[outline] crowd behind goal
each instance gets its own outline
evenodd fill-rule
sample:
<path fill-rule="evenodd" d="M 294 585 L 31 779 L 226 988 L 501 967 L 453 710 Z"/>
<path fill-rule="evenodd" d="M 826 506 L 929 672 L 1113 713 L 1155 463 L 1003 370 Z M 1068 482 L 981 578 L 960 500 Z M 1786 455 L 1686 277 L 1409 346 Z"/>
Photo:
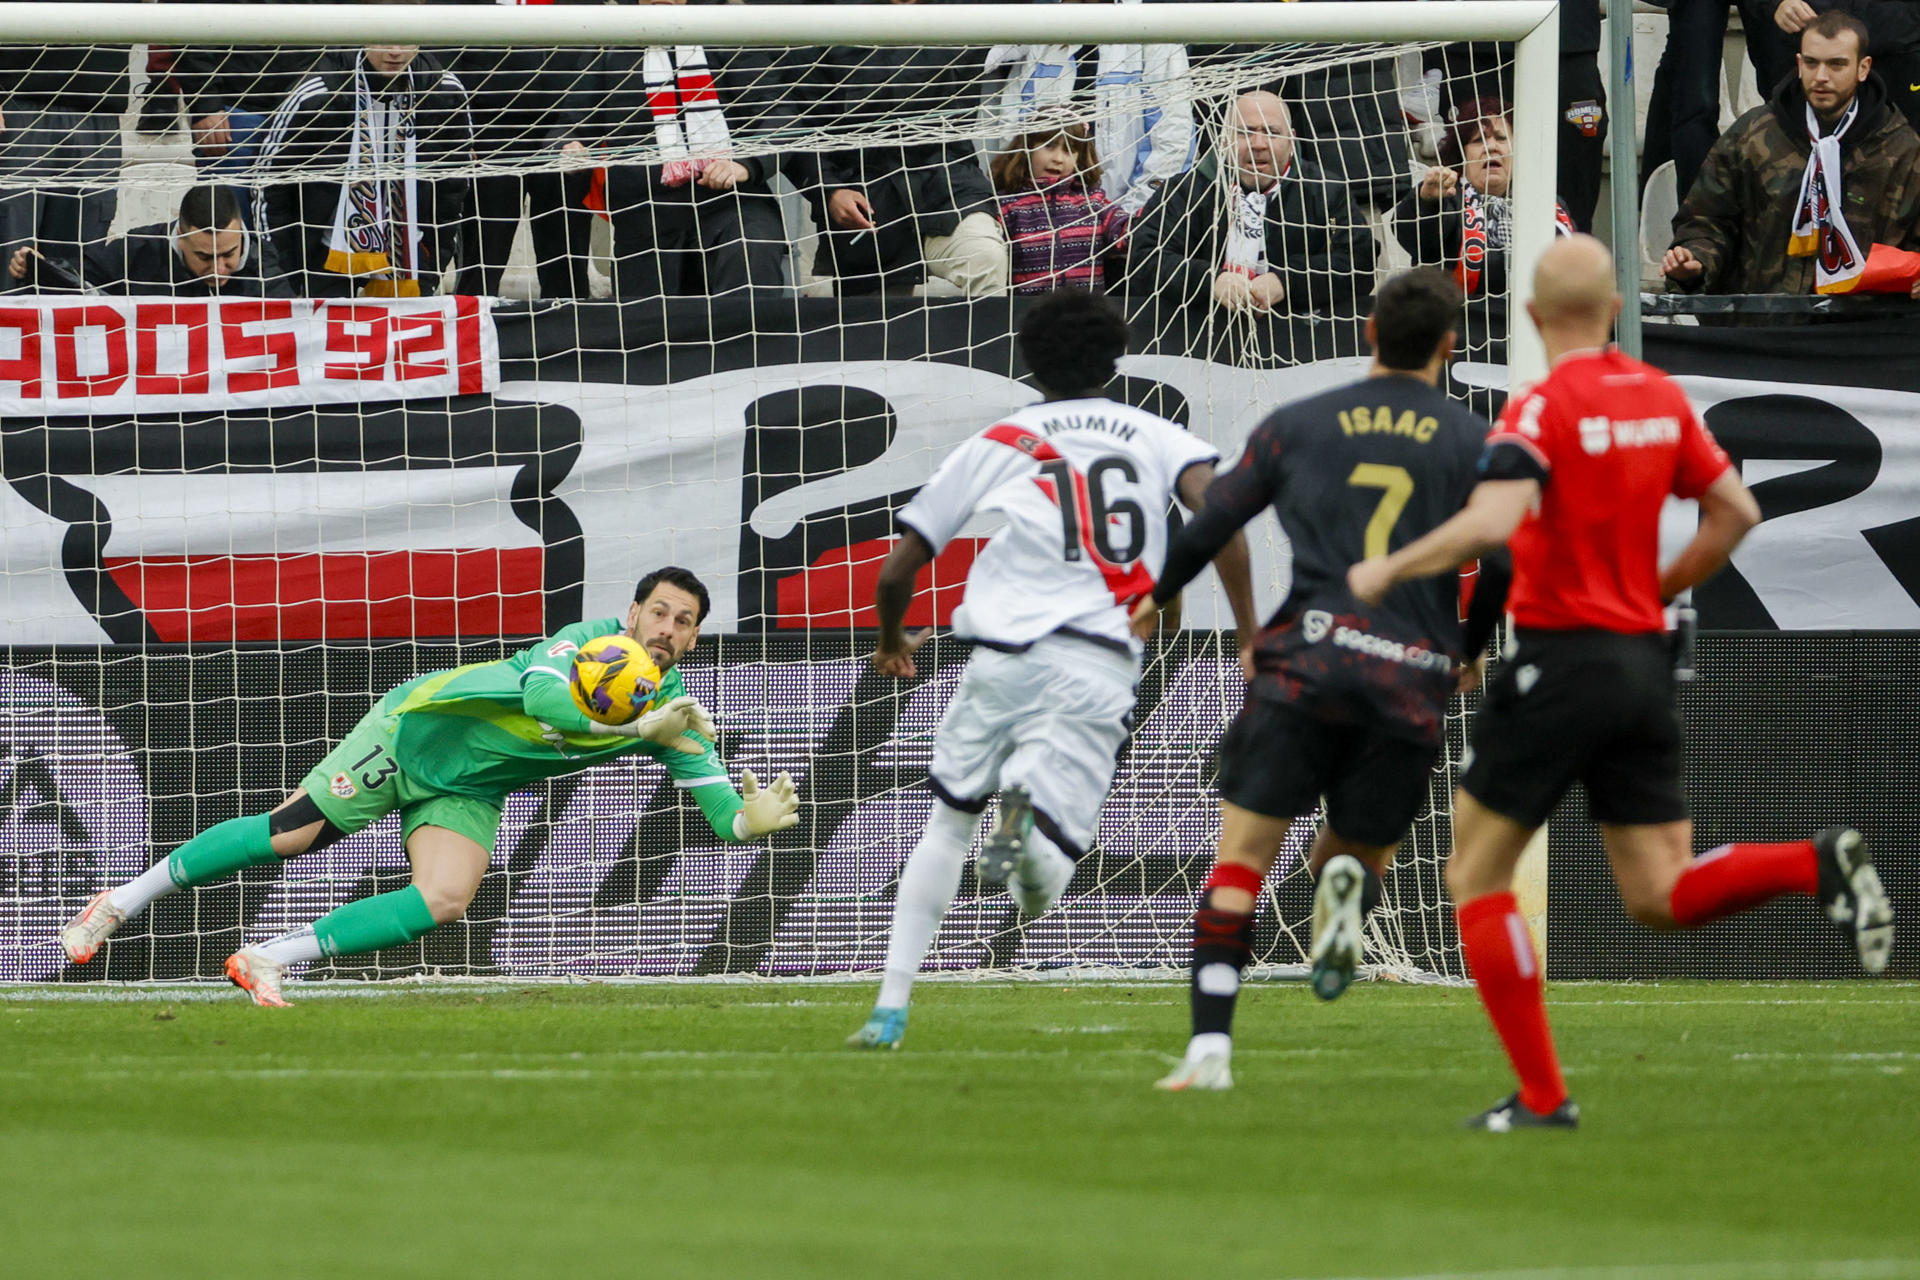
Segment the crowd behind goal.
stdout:
<path fill-rule="evenodd" d="M 1511 48 L 1495 44 L 1269 48 L 1170 45 L 768 48 L 228 47 L 210 30 L 208 45 L 1 47 L 0 174 L 9 288 L 16 291 L 199 292 L 328 298 L 453 293 L 550 299 L 911 294 L 980 297 L 1072 287 L 1236 312 L 1358 317 L 1378 280 L 1406 265 L 1440 265 L 1473 297 L 1503 293 L 1513 164 Z M 1858 257 L 1920 249 L 1920 103 L 1906 65 L 1920 36 L 1908 6 L 1876 0 L 1754 0 L 1739 6 L 1761 106 L 1740 115 L 1720 146 L 1720 44 L 1727 4 L 1676 0 L 1643 135 L 1650 210 L 1676 203 L 1669 255 L 1649 269 L 1681 292 L 1834 292 L 1805 252 L 1784 252 L 1808 145 L 1796 127 L 1818 74 L 1835 79 L 1859 120 L 1831 136 L 1845 175 Z M 1592 231 L 1602 185 L 1608 101 L 1598 66 L 1598 0 L 1562 4 L 1555 217 L 1560 231 Z M 1914 272 L 1897 259 L 1892 272 L 1840 273 L 1846 288 L 1907 290 Z M 1739 181 L 1755 147 L 1780 158 L 1757 184 Z"/>

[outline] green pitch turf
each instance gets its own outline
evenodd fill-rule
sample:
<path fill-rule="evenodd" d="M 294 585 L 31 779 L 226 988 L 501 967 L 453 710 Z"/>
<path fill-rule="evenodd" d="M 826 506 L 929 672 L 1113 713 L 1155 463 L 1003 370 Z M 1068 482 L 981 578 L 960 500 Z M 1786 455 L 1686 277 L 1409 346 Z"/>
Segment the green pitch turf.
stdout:
<path fill-rule="evenodd" d="M 446 989 L 314 998 L 277 1012 L 203 990 L 84 1002 L 17 987 L 0 992 L 0 1274 L 23 1277 L 929 1277 L 1298 1277 L 1507 1276 L 1676 1280 L 1920 1277 L 1920 985 L 1560 985 L 1551 1008 L 1585 1126 L 1577 1133 L 1466 1134 L 1456 1122 L 1509 1090 L 1504 1066 L 1471 991 L 1363 984 L 1329 1007 L 1297 985 L 1257 984 L 1243 1000 L 1233 1093 L 1165 1096 L 1149 1087 L 1185 1039 L 1184 988 L 1167 985 L 925 984 L 903 1051 L 874 1055 L 839 1047 L 864 1018 L 871 987 L 810 985 Z"/>

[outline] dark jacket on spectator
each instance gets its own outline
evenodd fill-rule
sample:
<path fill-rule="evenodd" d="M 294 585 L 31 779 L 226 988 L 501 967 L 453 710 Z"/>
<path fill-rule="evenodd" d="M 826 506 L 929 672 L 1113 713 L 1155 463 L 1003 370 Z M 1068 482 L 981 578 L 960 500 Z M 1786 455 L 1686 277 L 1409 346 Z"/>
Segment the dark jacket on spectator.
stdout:
<path fill-rule="evenodd" d="M 340 194 L 356 126 L 355 70 L 361 55 L 357 50 L 329 53 L 315 73 L 299 84 L 269 122 L 257 172 L 265 182 L 260 229 L 272 239 L 281 267 L 298 277 L 292 287 L 298 296 L 344 296 L 353 291 L 349 277 L 324 270 Z M 420 277 L 423 291 L 431 291 L 439 272 L 451 265 L 470 178 L 433 176 L 436 168 L 472 162 L 472 129 L 465 87 L 432 56 L 422 51 L 407 69 L 414 88 L 419 177 Z M 325 179 L 276 182 L 276 173 L 315 166 L 330 171 Z"/>
<path fill-rule="evenodd" d="M 211 277 L 193 275 L 178 251 L 174 223 L 161 223 L 132 229 L 123 237 L 88 247 L 84 255 L 84 284 L 103 293 L 128 295 L 161 294 L 206 298 L 233 297 L 284 297 L 290 295 L 274 266 L 270 248 L 263 251 L 264 242 L 250 230 L 244 233 L 249 241 L 241 267 L 214 288 Z"/>
<path fill-rule="evenodd" d="M 1839 10 L 1854 15 L 1867 25 L 1875 75 L 1884 77 L 1891 103 L 1899 108 L 1916 130 L 1920 132 L 1920 0 L 1807 0 L 1816 12 Z"/>
<path fill-rule="evenodd" d="M 547 154 L 575 135 L 572 131 L 592 104 L 584 80 L 593 51 L 581 49 L 518 47 L 462 47 L 448 52 L 448 67 L 468 90 L 475 131 L 475 148 L 482 159 L 520 159 Z"/>
<path fill-rule="evenodd" d="M 996 196 L 971 143 L 934 141 L 790 155 L 785 171 L 814 207 L 816 222 L 826 227 L 824 204 L 833 190 L 859 188 L 873 205 L 877 223 L 912 216 L 920 237 L 951 235 L 966 214 L 995 212 Z M 909 117 L 936 113 L 947 118 L 972 118 L 984 101 L 984 48 L 897 48 L 835 47 L 830 49 L 796 51 L 811 62 L 800 90 L 815 112 L 811 123 L 871 128 Z"/>
<path fill-rule="evenodd" d="M 129 88 L 129 48 L 124 45 L 75 44 L 50 46 L 0 45 L 0 112 L 42 111 L 86 115 L 118 115 L 126 110 Z"/>
<path fill-rule="evenodd" d="M 1311 311 L 1348 315 L 1361 314 L 1361 300 L 1371 293 L 1377 249 L 1363 216 L 1353 207 L 1340 184 L 1326 180 L 1296 157 L 1268 207 L 1265 225 L 1265 255 L 1271 271 L 1280 276 L 1286 294 L 1281 309 L 1296 313 Z M 1164 186 L 1131 224 L 1127 291 L 1137 297 L 1150 289 L 1165 301 L 1213 305 L 1212 284 L 1224 267 L 1230 216 L 1216 156 L 1208 155 L 1192 170 Z"/>
<path fill-rule="evenodd" d="M 324 49 L 309 47 L 242 47 L 192 46 L 179 49 L 174 56 L 170 73 L 180 89 L 189 123 L 222 111 L 239 111 L 266 115 L 272 113 L 301 80 L 318 69 L 328 55 Z"/>
<path fill-rule="evenodd" d="M 1687 247 L 1705 268 L 1688 292 L 1812 294 L 1815 290 L 1816 257 L 1788 257 L 1786 251 L 1810 147 L 1805 121 L 1805 99 L 1796 79 L 1782 83 L 1771 101 L 1741 116 L 1715 144 L 1673 222 L 1673 245 Z M 1920 249 L 1920 139 L 1901 114 L 1888 105 L 1884 88 L 1872 77 L 1859 90 L 1860 114 L 1842 142 L 1844 212 L 1851 231 L 1863 254 L 1876 242 L 1907 250 Z"/>
<path fill-rule="evenodd" d="M 1418 184 L 1393 209 L 1393 230 L 1396 240 L 1407 250 L 1416 266 L 1436 266 L 1453 274 L 1459 266 L 1463 244 L 1463 197 L 1458 190 L 1431 204 L 1420 201 Z M 1504 294 L 1508 288 L 1511 245 L 1489 244 L 1475 296 Z M 1572 224 L 1564 203 L 1556 200 L 1557 213 L 1566 225 Z"/>

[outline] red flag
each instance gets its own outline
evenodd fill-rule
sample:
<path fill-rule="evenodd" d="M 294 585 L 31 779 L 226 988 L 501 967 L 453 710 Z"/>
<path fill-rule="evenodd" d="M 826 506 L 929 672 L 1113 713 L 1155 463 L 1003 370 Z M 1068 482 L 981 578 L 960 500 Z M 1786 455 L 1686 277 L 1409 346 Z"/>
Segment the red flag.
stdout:
<path fill-rule="evenodd" d="M 1920 279 L 1920 252 L 1902 250 L 1876 242 L 1871 247 L 1866 263 L 1849 292 L 1858 293 L 1888 293 L 1909 294 Z"/>

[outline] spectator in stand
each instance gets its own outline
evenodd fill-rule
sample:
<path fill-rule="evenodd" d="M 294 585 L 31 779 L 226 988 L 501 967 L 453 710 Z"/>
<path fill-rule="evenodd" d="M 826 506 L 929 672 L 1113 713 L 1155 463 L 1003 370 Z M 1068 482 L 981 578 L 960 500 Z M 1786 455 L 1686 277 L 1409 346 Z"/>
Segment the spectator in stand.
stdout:
<path fill-rule="evenodd" d="M 0 45 L 0 175 L 10 184 L 0 197 L 0 243 L 10 259 L 14 247 L 36 242 L 76 261 L 86 246 L 103 243 L 115 213 L 121 154 L 120 116 L 127 107 L 130 50 L 125 46 L 94 45 L 38 46 Z"/>
<path fill-rule="evenodd" d="M 1562 0 L 1560 11 L 1560 54 L 1558 70 L 1558 138 L 1556 186 L 1562 209 L 1571 219 L 1573 229 L 1591 231 L 1599 194 L 1607 128 L 1607 92 L 1597 63 L 1601 39 L 1601 18 L 1598 0 Z"/>
<path fill-rule="evenodd" d="M 608 150 L 605 199 L 614 234 L 613 291 L 621 299 L 689 295 L 736 296 L 747 290 L 780 290 L 787 243 L 778 203 L 769 186 L 778 169 L 778 156 L 752 149 L 751 140 L 789 127 L 793 119 L 790 63 L 769 50 L 660 46 L 600 50 L 583 73 L 582 96 L 590 104 L 563 151 L 577 151 L 584 145 Z M 623 154 L 638 148 L 662 158 L 662 164 L 623 163 Z M 641 0 L 645 3 L 682 4 L 687 0 Z"/>
<path fill-rule="evenodd" d="M 1780 31 L 1794 38 L 1821 13 L 1837 10 L 1850 13 L 1866 24 L 1874 51 L 1874 61 L 1894 103 L 1916 130 L 1920 132 L 1920 0 L 1780 0 L 1774 11 L 1774 22 Z"/>
<path fill-rule="evenodd" d="M 1434 265 L 1450 271 L 1468 298 L 1506 293 L 1508 281 L 1511 222 L 1512 157 L 1509 106 L 1493 98 L 1468 103 L 1440 143 L 1440 165 L 1427 170 L 1420 184 L 1394 209 L 1394 234 L 1418 265 Z M 1573 235 L 1574 223 L 1564 201 L 1555 202 L 1556 233 Z"/>
<path fill-rule="evenodd" d="M 270 238 L 297 294 L 304 297 L 394 297 L 439 292 L 442 276 L 455 263 L 459 228 L 470 178 L 435 176 L 434 169 L 473 163 L 473 131 L 462 81 L 414 46 L 378 45 L 326 56 L 315 73 L 299 84 L 271 117 L 252 180 L 264 188 L 256 211 L 262 233 Z M 281 171 L 313 167 L 344 173 L 342 177 L 274 181 Z"/>
<path fill-rule="evenodd" d="M 1797 79 L 1784 81 L 1770 102 L 1743 115 L 1714 146 L 1674 221 L 1674 240 L 1662 263 L 1669 286 L 1688 292 L 1809 294 L 1851 292 L 1875 244 L 1906 251 L 1920 249 L 1920 136 L 1890 104 L 1880 79 L 1870 76 L 1872 61 L 1865 26 L 1846 12 L 1828 12 L 1802 30 Z"/>
<path fill-rule="evenodd" d="M 1607 131 L 1605 86 L 1597 67 L 1601 40 L 1601 17 L 1598 0 L 1564 0 L 1560 7 L 1560 49 L 1555 110 L 1558 130 L 1556 188 L 1578 230 L 1590 230 L 1598 198 Z M 1426 66 L 1441 71 L 1441 119 L 1452 119 L 1466 112 L 1477 99 L 1514 100 L 1512 43 L 1481 42 L 1443 46 L 1427 52 Z"/>
<path fill-rule="evenodd" d="M 1297 159 L 1287 106 L 1273 93 L 1254 92 L 1237 98 L 1229 131 L 1232 149 L 1226 157 L 1208 155 L 1186 174 L 1165 185 L 1129 228 L 1129 288 L 1136 293 L 1146 289 L 1167 300 L 1209 299 L 1224 310 L 1318 312 L 1349 316 L 1361 314 L 1360 302 L 1370 291 L 1377 250 L 1368 228 L 1342 190 Z M 1220 167 L 1227 166 L 1225 196 Z"/>
<path fill-rule="evenodd" d="M 259 134 L 266 120 L 294 88 L 318 69 L 326 51 L 307 47 L 236 47 L 190 46 L 173 52 L 169 79 L 179 90 L 193 142 L 196 166 L 203 175 L 240 173 L 250 168 L 258 155 Z"/>
<path fill-rule="evenodd" d="M 591 181 L 587 169 L 556 169 L 553 153 L 576 135 L 583 114 L 590 106 L 584 82 L 591 53 L 580 49 L 463 46 L 448 51 L 448 67 L 469 91 L 478 159 L 495 170 L 474 177 L 470 218 L 463 234 L 463 267 L 455 292 L 497 297 L 523 213 L 527 217 L 540 297 L 589 297 L 588 266 L 592 216 L 581 203 Z M 596 3 L 600 0 L 553 0 L 557 3 Z"/>
<path fill-rule="evenodd" d="M 1642 165 L 1642 177 L 1670 159 L 1674 162 L 1677 193 L 1686 196 L 1719 132 L 1721 72 L 1729 8 L 1729 0 L 1664 0 L 1669 19 L 1668 35 L 1649 96 Z M 1796 44 L 1772 21 L 1773 0 L 1738 0 L 1748 57 L 1763 92 L 1770 90 L 1793 71 Z"/>
<path fill-rule="evenodd" d="M 132 229 L 124 237 L 88 246 L 80 259 L 63 261 L 32 246 L 20 246 L 8 261 L 9 278 L 39 290 L 81 288 L 112 294 L 166 294 L 229 297 L 286 296 L 287 291 L 269 264 L 264 243 L 243 224 L 240 202 L 230 188 L 208 185 L 191 188 L 182 200 L 175 221 Z"/>
<path fill-rule="evenodd" d="M 1122 242 L 1127 221 L 1126 210 L 1110 200 L 1101 184 L 1101 169 L 1092 132 L 1086 124 L 1063 121 L 1051 124 L 1043 113 L 1030 122 L 1042 126 L 1020 136 L 1011 149 L 995 157 L 991 171 L 1000 194 L 999 216 L 1011 249 L 1011 284 L 1015 294 L 1039 294 L 1063 287 L 1097 293 L 1105 291 L 1106 260 Z"/>
<path fill-rule="evenodd" d="M 1183 45 L 1120 45 L 1090 46 L 997 46 L 988 53 L 988 74 L 1004 68 L 1006 78 L 994 110 L 999 139 L 1009 148 L 1040 112 L 1064 108 L 1089 121 L 1104 194 L 1129 217 L 1138 213 L 1159 185 L 1188 170 L 1194 162 L 1197 138 L 1191 109 L 1187 51 Z M 1069 2 L 1139 4 L 1142 0 L 1069 0 Z"/>
<path fill-rule="evenodd" d="M 970 298 L 1005 293 L 1009 283 L 1008 248 L 996 215 L 996 196 L 971 144 L 957 141 L 900 142 L 837 151 L 789 153 L 784 171 L 810 202 L 820 233 L 814 274 L 836 276 L 841 295 L 910 292 L 930 277 L 940 279 Z M 852 124 L 871 127 L 900 117 L 938 111 L 972 115 L 982 106 L 983 49 L 836 47 L 796 52 L 810 61 L 801 90 L 822 126 Z M 846 0 L 850 3 L 885 3 L 889 0 Z"/>

